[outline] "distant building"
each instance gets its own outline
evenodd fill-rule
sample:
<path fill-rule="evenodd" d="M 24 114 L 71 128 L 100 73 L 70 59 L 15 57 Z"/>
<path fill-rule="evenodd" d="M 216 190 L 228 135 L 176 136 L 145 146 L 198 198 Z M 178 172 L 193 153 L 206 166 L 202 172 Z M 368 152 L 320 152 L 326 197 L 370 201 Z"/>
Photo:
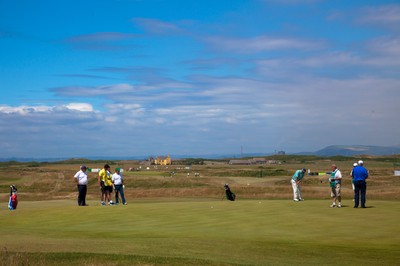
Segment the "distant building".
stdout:
<path fill-rule="evenodd" d="M 154 164 L 159 165 L 171 165 L 172 163 L 170 155 L 166 156 L 161 156 L 157 157 L 154 161 Z"/>
<path fill-rule="evenodd" d="M 267 160 L 264 158 L 254 158 L 250 159 L 238 159 L 230 160 L 229 163 L 231 165 L 249 165 L 266 164 L 278 164 L 279 162 L 275 160 Z"/>
<path fill-rule="evenodd" d="M 253 158 L 251 161 L 255 164 L 266 164 L 267 160 L 264 158 Z"/>
<path fill-rule="evenodd" d="M 252 164 L 250 160 L 240 160 L 234 159 L 236 160 L 230 160 L 229 163 L 231 165 L 248 165 Z"/>

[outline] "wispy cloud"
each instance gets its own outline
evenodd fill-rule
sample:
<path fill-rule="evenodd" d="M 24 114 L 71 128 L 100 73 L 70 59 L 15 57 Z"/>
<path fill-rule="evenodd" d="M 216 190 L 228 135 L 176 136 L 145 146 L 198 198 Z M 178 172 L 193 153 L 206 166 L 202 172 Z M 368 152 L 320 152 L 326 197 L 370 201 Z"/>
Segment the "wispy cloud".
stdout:
<path fill-rule="evenodd" d="M 62 77 L 76 78 L 91 79 L 115 79 L 115 78 L 104 76 L 97 75 L 81 74 L 58 74 L 53 76 Z"/>
<path fill-rule="evenodd" d="M 239 149 L 242 143 L 248 151 L 268 152 L 276 148 L 291 151 L 310 150 L 333 144 L 361 144 L 388 145 L 399 142 L 400 128 L 397 124 L 399 91 L 400 43 L 399 33 L 400 5 L 394 1 L 389 5 L 375 3 L 307 0 L 260 0 L 252 1 L 201 1 L 162 1 L 163 9 L 150 9 L 148 3 L 124 1 L 107 9 L 108 4 L 91 6 L 84 0 L 81 6 L 97 12 L 91 23 L 77 25 L 65 19 L 54 20 L 54 16 L 43 15 L 43 19 L 29 23 L 36 10 L 7 17 L 9 29 L 0 29 L 1 47 L 1 88 L 4 93 L 4 104 L 0 106 L 0 151 L 6 156 L 48 155 L 77 156 L 94 155 L 140 155 L 170 153 L 183 154 L 187 152 L 194 154 L 224 152 Z M 84 20 L 84 14 L 76 13 L 77 19 Z M 50 27 L 41 27 L 53 23 Z"/>
<path fill-rule="evenodd" d="M 400 5 L 391 4 L 393 5 L 375 6 L 376 7 L 371 6 L 365 7 L 360 10 L 361 12 L 360 16 L 358 20 L 359 21 L 366 24 L 379 24 L 394 25 L 398 26 L 400 23 Z"/>
<path fill-rule="evenodd" d="M 85 97 L 94 97 L 111 95 L 115 95 L 125 93 L 132 92 L 136 90 L 135 86 L 128 84 L 112 84 L 110 85 L 106 85 L 95 87 L 72 86 L 53 88 L 51 90 L 60 96 L 64 96 Z"/>
<path fill-rule="evenodd" d="M 134 34 L 115 32 L 98 32 L 96 33 L 87 34 L 72 36 L 61 41 L 77 49 L 90 50 L 121 50 L 128 49 L 128 46 L 124 45 L 124 41 L 130 40 L 138 37 Z"/>
<path fill-rule="evenodd" d="M 379 55 L 385 54 L 389 56 L 391 57 L 387 59 L 391 60 L 391 63 L 387 62 L 388 64 L 393 65 L 398 65 L 400 60 L 396 60 L 400 58 L 400 36 L 396 36 L 398 37 L 382 37 L 372 40 L 368 41 L 366 45 L 367 49 L 368 49 L 375 54 L 381 54 Z"/>
<path fill-rule="evenodd" d="M 65 42 L 72 43 L 76 43 L 95 42 L 112 42 L 122 40 L 129 39 L 137 37 L 137 35 L 118 32 L 97 32 L 99 33 L 87 34 L 79 35 L 68 38 L 64 40 Z"/>
<path fill-rule="evenodd" d="M 259 0 L 266 3 L 275 3 L 285 5 L 293 5 L 308 4 L 312 4 L 323 1 L 324 0 Z"/>
<path fill-rule="evenodd" d="M 214 36 L 203 38 L 204 42 L 219 50 L 246 54 L 251 53 L 255 53 L 264 51 L 279 50 L 285 50 L 292 49 L 303 50 L 320 49 L 326 46 L 325 45 L 324 42 L 319 40 L 311 40 L 291 38 L 283 38 L 267 36 L 260 36 L 249 38 L 238 38 L 219 36 Z"/>
<path fill-rule="evenodd" d="M 145 18 L 134 18 L 133 17 L 132 22 L 143 28 L 147 32 L 155 34 L 181 34 L 185 32 L 185 31 L 174 23 L 171 23 L 163 21 L 157 19 Z"/>

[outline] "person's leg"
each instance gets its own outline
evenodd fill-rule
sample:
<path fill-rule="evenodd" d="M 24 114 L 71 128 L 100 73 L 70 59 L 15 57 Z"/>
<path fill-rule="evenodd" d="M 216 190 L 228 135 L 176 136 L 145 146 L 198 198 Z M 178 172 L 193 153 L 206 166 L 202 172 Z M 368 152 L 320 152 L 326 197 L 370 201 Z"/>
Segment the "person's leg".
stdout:
<path fill-rule="evenodd" d="M 86 206 L 86 201 L 87 187 L 86 185 L 83 186 L 82 201 L 82 206 Z"/>
<path fill-rule="evenodd" d="M 126 204 L 126 200 L 124 196 L 124 190 L 122 184 L 120 187 L 120 193 L 123 205 L 124 204 Z"/>
<path fill-rule="evenodd" d="M 121 186 L 119 185 L 115 185 L 115 203 L 118 204 L 119 202 L 119 193 Z"/>
<path fill-rule="evenodd" d="M 105 205 L 105 192 L 106 194 L 105 189 L 104 182 L 102 181 L 100 182 L 101 196 L 101 204 L 104 205 Z"/>
<path fill-rule="evenodd" d="M 338 202 L 338 207 L 341 208 L 341 184 L 337 184 L 336 189 L 336 194 Z"/>
<path fill-rule="evenodd" d="M 365 208 L 366 196 L 366 182 L 363 182 L 361 185 L 360 189 L 361 191 L 361 207 L 364 208 Z"/>
<path fill-rule="evenodd" d="M 110 203 L 111 199 L 110 192 L 107 188 L 106 190 L 105 197 L 105 201 L 109 203 Z"/>
<path fill-rule="evenodd" d="M 107 186 L 106 192 L 107 191 L 106 195 L 107 199 L 107 201 L 110 205 L 112 202 L 111 195 L 113 191 L 112 188 L 112 186 Z"/>
<path fill-rule="evenodd" d="M 355 185 L 354 196 L 354 208 L 358 208 L 359 202 L 359 191 L 360 191 L 358 183 L 353 184 Z"/>
<path fill-rule="evenodd" d="M 337 196 L 336 191 L 336 187 L 331 187 L 331 191 L 332 203 L 330 206 L 331 207 L 336 207 L 336 194 Z"/>
<path fill-rule="evenodd" d="M 301 188 L 299 183 L 297 186 L 297 190 L 298 198 L 299 200 L 303 200 L 302 196 L 301 195 Z"/>
<path fill-rule="evenodd" d="M 298 194 L 297 185 L 295 181 L 293 180 L 291 180 L 293 192 L 293 198 L 294 200 L 298 200 Z"/>
<path fill-rule="evenodd" d="M 80 185 L 77 185 L 78 193 L 78 201 L 77 199 L 78 203 L 78 206 L 81 206 L 82 202 L 82 194 Z"/>

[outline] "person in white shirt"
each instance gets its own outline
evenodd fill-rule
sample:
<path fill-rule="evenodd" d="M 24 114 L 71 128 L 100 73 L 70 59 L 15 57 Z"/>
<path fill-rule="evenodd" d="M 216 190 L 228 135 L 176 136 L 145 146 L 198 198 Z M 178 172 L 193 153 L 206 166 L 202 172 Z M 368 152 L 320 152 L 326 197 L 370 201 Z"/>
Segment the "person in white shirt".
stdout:
<path fill-rule="evenodd" d="M 331 190 L 331 196 L 333 201 L 331 206 L 329 207 L 336 207 L 336 201 L 338 201 L 338 203 L 337 207 L 340 208 L 341 208 L 341 184 L 342 176 L 340 171 L 334 163 L 331 167 L 332 171 L 331 173 L 331 177 L 329 178 Z"/>
<path fill-rule="evenodd" d="M 355 189 L 353 177 L 353 169 L 358 166 L 358 163 L 354 163 L 353 166 L 353 168 L 350 173 L 350 177 L 352 178 L 352 188 L 354 192 Z M 354 199 L 353 200 L 354 202 Z"/>
<path fill-rule="evenodd" d="M 119 193 L 121 196 L 122 202 L 124 205 L 128 205 L 127 204 L 124 194 L 123 176 L 120 174 L 120 168 L 116 168 L 115 171 L 115 172 L 112 176 L 112 182 L 114 186 L 115 192 L 115 204 L 118 204 L 119 202 Z"/>
<path fill-rule="evenodd" d="M 78 206 L 88 206 L 86 203 L 87 186 L 88 182 L 88 177 L 86 172 L 87 168 L 87 167 L 83 165 L 80 167 L 80 171 L 77 172 L 74 176 L 74 180 L 77 184 L 78 192 Z"/>

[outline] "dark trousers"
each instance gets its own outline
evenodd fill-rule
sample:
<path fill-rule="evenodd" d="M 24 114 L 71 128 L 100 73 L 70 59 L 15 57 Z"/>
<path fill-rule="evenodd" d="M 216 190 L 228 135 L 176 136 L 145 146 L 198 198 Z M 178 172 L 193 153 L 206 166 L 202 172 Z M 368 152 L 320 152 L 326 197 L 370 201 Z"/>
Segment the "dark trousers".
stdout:
<path fill-rule="evenodd" d="M 85 202 L 87 190 L 87 185 L 79 185 L 77 186 L 78 188 L 78 205 L 81 206 L 85 206 L 86 204 L 86 200 Z"/>
<path fill-rule="evenodd" d="M 117 185 L 113 186 L 115 187 L 115 201 L 118 205 L 119 201 L 119 194 L 121 195 L 122 203 L 125 204 L 126 202 L 124 195 L 123 185 Z"/>
<path fill-rule="evenodd" d="M 354 188 L 355 186 L 354 193 L 354 206 L 356 209 L 359 205 L 360 195 L 361 193 L 361 207 L 364 208 L 365 208 L 366 196 L 366 182 L 364 181 L 354 181 Z"/>

